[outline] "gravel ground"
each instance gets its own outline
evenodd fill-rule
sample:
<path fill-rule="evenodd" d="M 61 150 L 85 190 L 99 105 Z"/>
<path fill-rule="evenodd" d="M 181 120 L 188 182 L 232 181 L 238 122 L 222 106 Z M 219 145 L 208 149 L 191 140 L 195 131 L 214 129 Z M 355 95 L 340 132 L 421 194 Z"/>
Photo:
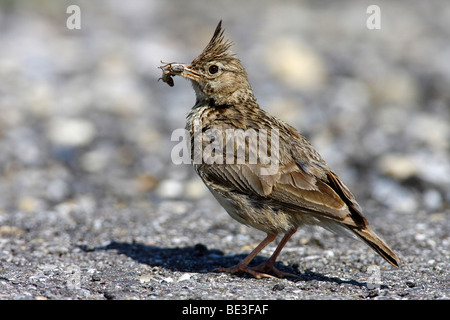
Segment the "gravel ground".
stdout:
<path fill-rule="evenodd" d="M 317 1 L 218 1 L 133 1 L 133 5 L 119 1 L 73 1 L 0 1 L 0 195 L 0 299 L 78 299 L 227 300 L 366 299 L 449 299 L 450 163 L 450 8 L 445 1 L 340 1 L 336 3 Z M 373 227 L 405 261 L 401 268 L 393 269 L 361 242 L 342 238 L 318 228 L 300 228 L 279 257 L 278 268 L 299 275 L 292 279 L 256 279 L 213 272 L 216 267 L 233 265 L 243 258 L 266 235 L 236 223 L 225 213 L 194 174 L 190 165 L 175 165 L 169 156 L 176 142 L 170 140 L 172 130 L 184 127 L 184 119 L 195 98 L 189 83 L 176 78 L 174 89 L 158 81 L 160 60 L 188 62 L 202 50 L 220 19 L 247 71 L 261 106 L 303 132 L 356 195 Z M 70 3 L 81 7 L 81 30 L 68 30 L 66 8 Z M 366 26 L 368 4 L 377 4 L 381 11 L 381 30 L 370 30 Z M 253 263 L 257 264 L 269 257 L 275 245 L 269 245 Z"/>

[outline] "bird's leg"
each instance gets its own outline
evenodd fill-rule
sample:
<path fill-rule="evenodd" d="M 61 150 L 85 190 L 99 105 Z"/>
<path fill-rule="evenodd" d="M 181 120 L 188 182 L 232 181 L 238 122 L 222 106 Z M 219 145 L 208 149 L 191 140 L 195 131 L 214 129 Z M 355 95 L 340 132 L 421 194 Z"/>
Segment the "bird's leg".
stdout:
<path fill-rule="evenodd" d="M 290 238 L 297 230 L 298 229 L 294 228 L 286 233 L 275 250 L 270 258 L 265 262 L 251 269 L 257 273 L 267 273 L 271 271 L 272 271 L 279 277 L 298 277 L 297 275 L 290 273 L 283 272 L 274 267 L 274 265 L 278 256 L 282 250 L 283 248 Z"/>
<path fill-rule="evenodd" d="M 226 272 L 234 274 L 236 273 L 240 274 L 244 272 L 248 273 L 259 279 L 263 277 L 272 277 L 271 275 L 254 270 L 254 268 L 249 268 L 248 265 L 256 256 L 260 251 L 276 238 L 277 234 L 267 234 L 267 236 L 253 251 L 238 264 L 230 268 L 226 268 L 222 267 L 215 269 L 215 271 L 222 272 Z"/>

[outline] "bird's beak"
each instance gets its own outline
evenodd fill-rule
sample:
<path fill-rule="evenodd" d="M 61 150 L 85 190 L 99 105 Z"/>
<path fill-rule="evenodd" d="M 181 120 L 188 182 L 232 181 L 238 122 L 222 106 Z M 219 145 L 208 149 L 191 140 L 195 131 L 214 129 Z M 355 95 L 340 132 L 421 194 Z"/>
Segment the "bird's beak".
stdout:
<path fill-rule="evenodd" d="M 200 78 L 200 74 L 192 70 L 190 65 L 186 66 L 187 65 L 182 65 L 183 67 L 183 71 L 181 72 L 181 76 L 186 77 L 184 78 L 190 79 L 196 81 Z"/>
<path fill-rule="evenodd" d="M 168 76 L 173 76 L 177 75 L 180 76 L 196 81 L 200 78 L 201 75 L 193 70 L 191 65 L 176 63 L 168 63 L 164 65 L 159 68 L 163 70 L 163 75 Z"/>

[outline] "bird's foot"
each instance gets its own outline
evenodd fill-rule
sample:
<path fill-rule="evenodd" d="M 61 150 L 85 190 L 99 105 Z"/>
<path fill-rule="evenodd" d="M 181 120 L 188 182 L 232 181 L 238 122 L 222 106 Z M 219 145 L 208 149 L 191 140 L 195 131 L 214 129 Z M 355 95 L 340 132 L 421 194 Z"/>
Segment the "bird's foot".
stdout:
<path fill-rule="evenodd" d="M 224 272 L 234 274 L 238 274 L 247 273 L 253 276 L 258 279 L 260 279 L 264 277 L 271 278 L 275 278 L 275 277 L 271 275 L 254 269 L 247 266 L 242 266 L 238 264 L 232 267 L 228 267 L 228 268 L 224 267 L 220 267 L 215 269 L 215 271 L 220 272 Z"/>
<path fill-rule="evenodd" d="M 276 278 L 268 273 L 272 271 L 276 276 L 280 278 L 291 277 L 297 278 L 298 276 L 294 274 L 281 271 L 274 267 L 272 263 L 265 262 L 255 267 L 247 267 L 249 266 L 239 264 L 232 267 L 226 268 L 224 267 L 216 268 L 215 271 L 220 272 L 225 272 L 233 274 L 238 274 L 247 273 L 253 276 L 258 279 L 260 279 L 264 277 L 269 278 Z"/>
<path fill-rule="evenodd" d="M 274 266 L 273 264 L 267 261 L 255 267 L 250 268 L 256 272 L 263 273 L 269 273 L 271 270 L 277 277 L 282 278 L 297 278 L 298 276 L 292 273 L 285 272 L 281 271 Z"/>

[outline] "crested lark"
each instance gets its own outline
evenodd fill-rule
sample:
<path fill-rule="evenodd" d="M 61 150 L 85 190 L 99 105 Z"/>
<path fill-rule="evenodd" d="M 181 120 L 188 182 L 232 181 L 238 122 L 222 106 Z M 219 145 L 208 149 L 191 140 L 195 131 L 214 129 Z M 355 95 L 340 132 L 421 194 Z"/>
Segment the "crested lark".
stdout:
<path fill-rule="evenodd" d="M 249 273 L 257 278 L 268 277 L 271 270 L 278 276 L 295 276 L 280 271 L 274 267 L 275 261 L 285 244 L 302 224 L 318 225 L 335 232 L 352 234 L 360 238 L 392 265 L 398 267 L 401 259 L 369 228 L 367 219 L 363 216 L 353 195 L 312 146 L 297 130 L 267 113 L 259 107 L 247 78 L 246 72 L 239 59 L 229 51 L 231 43 L 224 39 L 220 21 L 212 38 L 202 53 L 189 64 L 168 63 L 160 67 L 163 72 L 163 81 L 173 86 L 172 76 L 178 75 L 191 80 L 196 96 L 196 102 L 187 117 L 186 129 L 190 132 L 191 144 L 191 155 L 197 173 L 218 201 L 235 220 L 267 233 L 267 237 L 245 258 L 234 267 L 217 269 L 220 271 L 234 273 Z M 255 256 L 281 232 L 284 236 L 271 257 L 264 263 L 256 267 L 247 266 Z M 230 144 L 226 133 L 240 131 L 266 134 L 255 139 L 236 139 Z M 259 149 L 254 145 L 263 141 L 262 137 L 276 138 L 273 143 Z M 236 156 L 237 150 L 245 150 L 243 159 Z M 215 135 L 204 133 L 216 129 Z M 267 161 L 269 157 L 276 160 L 271 163 Z M 210 151 L 209 157 L 205 151 L 208 147 Z M 226 145 L 226 151 L 218 147 Z M 215 148 L 211 148 L 211 143 L 216 143 Z M 251 162 L 251 155 L 257 161 Z M 200 154 L 200 161 L 196 158 Z"/>

